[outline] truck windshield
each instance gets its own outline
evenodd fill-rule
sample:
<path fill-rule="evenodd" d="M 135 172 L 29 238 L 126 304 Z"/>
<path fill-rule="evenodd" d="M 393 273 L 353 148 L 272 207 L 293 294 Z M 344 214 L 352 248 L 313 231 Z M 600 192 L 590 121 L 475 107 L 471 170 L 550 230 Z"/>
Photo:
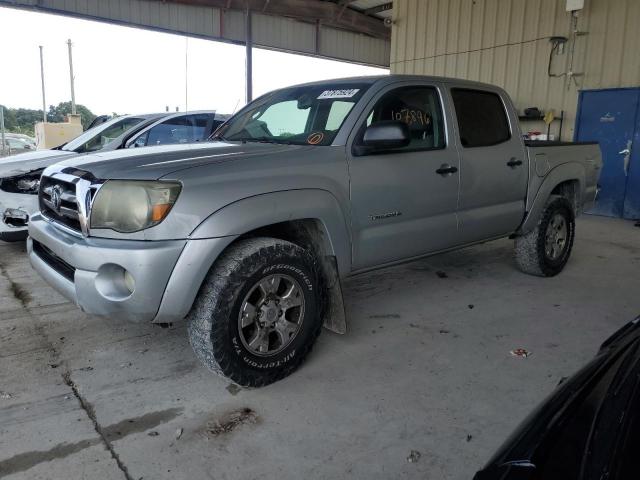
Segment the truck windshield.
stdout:
<path fill-rule="evenodd" d="M 265 95 L 249 105 L 221 127 L 212 138 L 233 141 L 262 142 L 307 145 L 330 145 L 348 114 L 368 88 L 369 84 L 343 84 L 329 85 L 325 84 L 320 86 L 305 86 L 288 88 Z"/>
<path fill-rule="evenodd" d="M 99 150 L 131 128 L 141 123 L 145 119 L 137 117 L 129 117 L 125 118 L 116 118 L 99 125 L 86 131 L 62 147 L 62 150 L 71 151 L 78 153 L 85 153 Z"/>

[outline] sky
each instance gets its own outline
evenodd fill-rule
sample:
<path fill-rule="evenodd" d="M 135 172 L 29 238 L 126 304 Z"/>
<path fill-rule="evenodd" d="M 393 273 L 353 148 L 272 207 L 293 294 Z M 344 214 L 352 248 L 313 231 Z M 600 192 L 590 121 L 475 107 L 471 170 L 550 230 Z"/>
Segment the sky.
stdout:
<path fill-rule="evenodd" d="M 44 47 L 44 60 L 46 99 L 47 106 L 70 100 L 70 88 L 67 40 L 72 39 L 76 102 L 85 105 L 95 114 L 147 113 L 178 108 L 184 112 L 186 102 L 189 110 L 216 110 L 221 113 L 231 113 L 245 103 L 245 60 L 244 47 L 217 42 L 60 16 L 0 7 L 0 43 L 3 47 L 0 61 L 0 103 L 13 108 L 42 109 L 39 51 L 40 44 Z M 273 89 L 309 81 L 352 76 L 387 74 L 387 70 L 254 48 L 253 57 L 254 98 Z M 185 77 L 188 91 L 185 99 Z"/>

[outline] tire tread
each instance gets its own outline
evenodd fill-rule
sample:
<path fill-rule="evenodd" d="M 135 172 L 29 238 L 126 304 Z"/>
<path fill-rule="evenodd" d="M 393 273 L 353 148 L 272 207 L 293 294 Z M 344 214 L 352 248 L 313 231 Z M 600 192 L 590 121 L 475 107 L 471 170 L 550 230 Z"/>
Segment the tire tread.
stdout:
<path fill-rule="evenodd" d="M 256 265 L 263 265 L 273 258 L 303 256 L 306 264 L 310 265 L 316 286 L 318 275 L 318 267 L 314 256 L 306 250 L 290 242 L 268 237 L 257 237 L 243 240 L 232 246 L 225 252 L 214 265 L 207 276 L 188 316 L 188 331 L 189 339 L 196 356 L 209 370 L 242 386 L 261 387 L 279 380 L 289 375 L 298 368 L 310 353 L 321 331 L 322 323 L 319 319 L 313 319 L 313 329 L 311 333 L 311 339 L 304 344 L 292 360 L 279 369 L 259 374 L 235 367 L 222 344 L 226 335 L 224 319 L 218 322 L 214 318 L 217 312 L 234 303 L 236 294 L 240 291 L 247 277 L 251 275 Z"/>

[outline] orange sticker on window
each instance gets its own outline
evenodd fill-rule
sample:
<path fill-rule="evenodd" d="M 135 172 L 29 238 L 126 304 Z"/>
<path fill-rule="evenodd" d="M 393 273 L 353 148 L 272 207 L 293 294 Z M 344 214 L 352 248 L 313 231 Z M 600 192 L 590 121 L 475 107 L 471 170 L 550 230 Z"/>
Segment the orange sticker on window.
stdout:
<path fill-rule="evenodd" d="M 316 145 L 322 142 L 324 138 L 324 134 L 320 132 L 316 132 L 309 135 L 307 139 L 307 143 L 312 145 Z"/>

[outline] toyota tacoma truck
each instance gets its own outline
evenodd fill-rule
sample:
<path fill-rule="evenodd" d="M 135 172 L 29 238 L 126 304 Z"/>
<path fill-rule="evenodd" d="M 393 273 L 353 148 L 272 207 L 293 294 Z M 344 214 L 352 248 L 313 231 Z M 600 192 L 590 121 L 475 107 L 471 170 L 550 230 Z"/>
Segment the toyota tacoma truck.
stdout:
<path fill-rule="evenodd" d="M 574 218 L 594 201 L 601 161 L 598 144 L 523 143 L 514 105 L 503 90 L 490 85 L 446 78 L 392 75 L 317 82 L 273 91 L 251 102 L 219 128 L 208 143 L 95 153 L 46 168 L 39 184 L 39 211 L 29 222 L 28 254 L 32 265 L 43 278 L 87 313 L 164 324 L 187 318 L 191 344 L 197 357 L 210 369 L 243 386 L 263 386 L 287 376 L 299 366 L 310 351 L 323 325 L 339 334 L 346 331 L 341 279 L 408 260 L 508 236 L 515 240 L 515 262 L 522 271 L 543 277 L 559 274 L 569 260 L 575 233 Z"/>

